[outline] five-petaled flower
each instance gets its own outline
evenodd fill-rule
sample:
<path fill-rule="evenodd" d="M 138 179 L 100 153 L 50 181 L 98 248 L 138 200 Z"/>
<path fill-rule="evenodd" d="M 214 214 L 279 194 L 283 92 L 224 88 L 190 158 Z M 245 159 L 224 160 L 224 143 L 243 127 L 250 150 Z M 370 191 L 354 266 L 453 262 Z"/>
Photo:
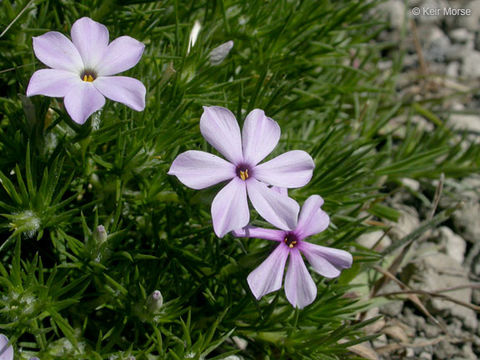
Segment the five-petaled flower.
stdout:
<path fill-rule="evenodd" d="M 299 210 L 298 202 L 268 187 L 267 185 L 288 188 L 294 188 L 306 185 L 312 177 L 314 162 L 306 152 L 297 150 L 287 152 L 259 165 L 259 162 L 272 152 L 280 139 L 280 126 L 272 119 L 267 117 L 263 110 L 255 109 L 248 114 L 241 134 L 237 120 L 227 108 L 213 106 L 205 108 L 200 120 L 200 130 L 205 139 L 229 161 L 202 151 L 187 151 L 181 154 L 174 160 L 168 173 L 177 176 L 182 183 L 193 189 L 202 189 L 227 180 L 230 182 L 214 197 L 211 209 L 214 231 L 220 237 L 233 230 L 242 228 L 248 224 L 250 217 L 247 195 L 257 212 L 266 220 L 277 227 L 286 230 L 295 229 Z"/>
<path fill-rule="evenodd" d="M 105 103 L 105 97 L 122 103 L 137 111 L 145 109 L 145 86 L 138 80 L 130 77 L 118 76 L 111 76 L 132 68 L 139 62 L 144 50 L 144 44 L 128 36 L 122 36 L 109 43 L 109 32 L 105 26 L 86 17 L 82 17 L 74 23 L 71 30 L 72 41 L 59 32 L 52 31 L 38 37 L 33 37 L 33 46 L 36 57 L 43 63 L 51 68 L 38 70 L 32 75 L 27 90 L 27 96 L 42 95 L 53 97 L 63 97 L 66 110 L 71 117 L 76 123 L 83 124 L 91 114 L 100 109 Z"/>
<path fill-rule="evenodd" d="M 13 360 L 14 352 L 13 353 L 13 348 L 11 344 L 9 344 L 9 340 L 5 335 L 1 334 L 0 335 L 0 360 Z"/>
<path fill-rule="evenodd" d="M 312 303 L 316 297 L 317 289 L 314 282 L 309 273 L 302 258 L 302 253 L 316 272 L 325 277 L 332 278 L 339 276 L 342 269 L 349 268 L 352 264 L 352 255 L 346 251 L 317 245 L 304 241 L 307 237 L 321 232 L 329 226 L 329 217 L 321 208 L 324 199 L 317 195 L 312 195 L 305 202 L 300 213 L 297 226 L 293 231 L 289 231 L 249 227 L 232 232 L 235 236 L 242 237 L 260 238 L 279 242 L 274 251 L 253 271 L 249 275 L 247 279 L 249 286 L 255 297 L 259 299 L 266 294 L 281 288 L 284 270 L 288 256 L 290 255 L 290 259 L 285 280 L 285 291 L 288 301 L 295 307 L 302 308 Z"/>

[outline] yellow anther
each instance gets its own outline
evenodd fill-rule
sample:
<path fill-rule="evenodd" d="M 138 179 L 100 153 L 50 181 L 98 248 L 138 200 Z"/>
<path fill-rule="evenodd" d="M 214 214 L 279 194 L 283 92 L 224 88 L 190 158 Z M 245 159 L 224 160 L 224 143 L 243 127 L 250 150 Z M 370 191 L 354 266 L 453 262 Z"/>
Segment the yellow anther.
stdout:
<path fill-rule="evenodd" d="M 289 238 L 287 237 L 286 236 L 284 240 L 285 244 L 287 244 L 289 248 L 293 248 L 297 245 L 297 241 L 295 240 L 289 241 Z"/>
<path fill-rule="evenodd" d="M 240 176 L 243 181 L 244 181 L 249 178 L 248 171 L 248 169 L 247 169 L 243 171 L 240 171 Z"/>
<path fill-rule="evenodd" d="M 94 80 L 93 76 L 89 74 L 87 75 L 86 73 L 83 78 L 83 81 L 88 82 L 93 82 Z"/>

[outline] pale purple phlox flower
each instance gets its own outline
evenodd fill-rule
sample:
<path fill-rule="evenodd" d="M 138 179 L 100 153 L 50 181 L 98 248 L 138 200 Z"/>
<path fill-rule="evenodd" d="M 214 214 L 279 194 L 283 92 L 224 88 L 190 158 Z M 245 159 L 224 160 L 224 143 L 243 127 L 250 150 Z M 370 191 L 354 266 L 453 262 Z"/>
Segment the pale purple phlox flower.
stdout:
<path fill-rule="evenodd" d="M 236 117 L 227 109 L 222 107 L 213 106 L 205 108 L 200 120 L 200 129 L 204 138 L 227 159 L 227 161 L 215 155 L 201 151 L 191 150 L 178 155 L 172 164 L 168 173 L 176 176 L 185 185 L 194 189 L 202 189 L 229 180 L 227 185 L 219 191 L 212 203 L 211 209 L 214 231 L 220 237 L 233 230 L 242 228 L 248 224 L 250 217 L 247 195 L 256 211 L 266 220 L 277 227 L 286 230 L 293 229 L 296 225 L 299 209 L 298 203 L 286 195 L 286 191 L 276 191 L 267 185 L 285 188 L 295 188 L 305 186 L 312 177 L 314 165 L 312 158 L 304 151 L 297 150 L 289 151 L 261 164 L 258 164 L 273 151 L 280 138 L 280 128 L 277 122 L 266 116 L 263 110 L 256 109 L 247 114 L 241 134 Z"/>
<path fill-rule="evenodd" d="M 334 278 L 340 275 L 342 269 L 349 268 L 352 264 L 352 255 L 346 251 L 317 245 L 304 241 L 307 237 L 324 231 L 329 225 L 329 217 L 321 208 L 324 199 L 317 195 L 313 195 L 306 200 L 301 210 L 296 228 L 291 231 L 268 229 L 249 226 L 240 230 L 232 231 L 235 236 L 242 237 L 258 238 L 275 241 L 279 243 L 271 254 L 254 270 L 247 276 L 247 281 L 254 296 L 258 299 L 265 295 L 281 288 L 286 261 L 290 255 L 290 259 L 285 280 L 285 291 L 287 299 L 294 307 L 303 308 L 313 302 L 317 293 L 317 288 L 305 265 L 302 257 L 302 253 L 315 271 L 326 278 Z"/>
<path fill-rule="evenodd" d="M 41 95 L 64 98 L 64 107 L 75 123 L 83 124 L 91 114 L 103 107 L 106 97 L 114 101 L 120 102 L 137 111 L 142 111 L 145 107 L 145 86 L 138 80 L 130 77 L 120 76 L 111 76 L 129 70 L 138 63 L 144 51 L 144 44 L 128 36 L 122 36 L 109 43 L 109 31 L 105 26 L 84 16 L 72 25 L 71 33 L 72 41 L 59 32 L 53 31 L 33 38 L 33 48 L 36 56 L 39 60 L 51 68 L 38 70 L 32 75 L 26 92 L 28 96 Z"/>

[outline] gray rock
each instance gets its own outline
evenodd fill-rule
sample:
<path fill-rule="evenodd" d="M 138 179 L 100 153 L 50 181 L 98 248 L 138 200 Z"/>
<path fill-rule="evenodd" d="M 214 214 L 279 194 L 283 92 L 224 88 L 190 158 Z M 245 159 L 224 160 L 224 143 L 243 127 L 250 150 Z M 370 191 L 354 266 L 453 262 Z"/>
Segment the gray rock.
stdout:
<path fill-rule="evenodd" d="M 453 216 L 454 224 L 461 234 L 464 239 L 470 242 L 474 243 L 480 240 L 480 223 L 479 219 L 480 209 L 480 205 L 476 199 L 473 201 L 469 201 L 464 203 L 462 207 L 458 211 L 454 212 Z"/>
<path fill-rule="evenodd" d="M 405 5 L 403 1 L 393 0 L 389 0 L 380 4 L 377 8 L 378 12 L 384 14 L 389 22 L 391 28 L 397 30 L 401 30 L 404 24 L 405 15 L 406 11 Z"/>
<path fill-rule="evenodd" d="M 432 354 L 431 354 L 427 352 L 423 351 L 419 356 L 419 360 L 431 360 L 432 358 Z"/>
<path fill-rule="evenodd" d="M 404 317 L 404 323 L 413 328 L 418 328 L 422 327 L 425 323 L 425 319 L 422 317 L 414 314 L 411 308 L 407 307 L 405 307 L 403 311 Z"/>
<path fill-rule="evenodd" d="M 441 331 L 438 326 L 426 323 L 425 325 L 424 323 L 423 330 L 424 332 L 426 337 L 429 338 L 435 338 L 439 335 Z"/>
<path fill-rule="evenodd" d="M 473 42 L 474 38 L 474 34 L 466 29 L 464 28 L 459 28 L 449 32 L 448 34 L 454 43 L 459 43 L 464 44 L 468 42 Z"/>
<path fill-rule="evenodd" d="M 467 9 L 471 9 L 472 13 L 470 16 L 466 16 L 462 17 L 462 26 L 463 26 L 470 31 L 477 31 L 479 30 L 480 18 L 480 2 L 477 0 L 472 0 L 464 7 Z"/>
<path fill-rule="evenodd" d="M 480 77 L 480 65 L 479 67 L 480 59 L 480 52 L 473 50 L 472 51 L 465 55 L 463 59 L 462 72 L 462 76 L 466 77 L 467 78 L 476 78 Z"/>
<path fill-rule="evenodd" d="M 473 42 L 470 47 L 470 44 L 467 45 L 463 44 L 454 44 L 449 47 L 446 51 L 445 55 L 445 59 L 448 61 L 461 61 L 473 51 Z"/>
<path fill-rule="evenodd" d="M 450 125 L 455 129 L 459 130 L 463 130 L 476 132 L 480 132 L 480 116 L 467 114 L 451 114 L 449 121 Z M 479 62 L 480 60 L 480 52 L 479 54 Z"/>
<path fill-rule="evenodd" d="M 391 317 L 395 317 L 401 313 L 403 308 L 404 300 L 391 300 L 391 301 L 379 307 L 380 312 Z M 379 295 L 388 293 L 401 291 L 400 286 L 396 283 L 390 280 L 386 285 L 382 287 L 378 293 Z"/>
<path fill-rule="evenodd" d="M 420 189 L 420 185 L 419 181 L 413 179 L 407 178 L 402 178 L 401 181 L 403 186 L 407 187 L 408 188 L 413 191 L 418 192 Z"/>
<path fill-rule="evenodd" d="M 463 188 L 459 190 L 461 191 L 461 195 L 465 197 L 465 199 L 470 200 L 473 202 L 477 199 L 477 203 L 480 199 L 480 175 L 478 174 L 473 174 L 461 180 L 461 185 Z"/>
<path fill-rule="evenodd" d="M 476 359 L 477 357 L 473 351 L 472 348 L 472 344 L 470 343 L 465 343 L 462 348 L 463 355 L 465 359 Z"/>
<path fill-rule="evenodd" d="M 465 269 L 458 262 L 447 255 L 433 252 L 424 256 L 424 257 L 417 261 L 418 270 L 418 283 L 413 287 L 429 291 L 434 291 L 470 283 Z M 475 312 L 473 310 L 452 302 L 433 297 L 430 302 L 432 309 L 435 311 L 449 314 L 462 320 L 466 328 L 473 330 L 477 329 L 478 323 Z M 457 290 L 448 292 L 448 296 L 464 302 L 471 302 L 472 292 L 472 288 L 463 288 Z"/>
<path fill-rule="evenodd" d="M 480 305 L 480 289 L 473 289 L 472 296 L 472 302 L 477 305 Z"/>
<path fill-rule="evenodd" d="M 372 249 L 375 244 L 376 244 L 378 240 L 382 238 L 381 242 L 377 245 L 378 251 L 387 247 L 391 244 L 391 240 L 389 236 L 387 235 L 383 236 L 384 232 L 384 231 L 379 230 L 371 232 L 362 234 L 357 240 L 358 243 L 363 246 L 367 248 Z"/>
<path fill-rule="evenodd" d="M 443 340 L 438 344 L 434 347 L 434 355 L 439 359 L 446 359 L 450 360 L 458 351 L 458 349 L 452 345 L 452 344 L 447 341 Z"/>
<path fill-rule="evenodd" d="M 458 77 L 460 69 L 460 65 L 459 62 L 455 61 L 454 61 L 452 62 L 451 62 L 447 65 L 446 74 L 449 77 L 454 78 Z"/>
<path fill-rule="evenodd" d="M 389 222 L 392 227 L 389 234 L 393 241 L 401 239 L 413 231 L 418 227 L 420 223 L 418 213 L 415 208 L 404 205 L 395 205 L 396 209 L 399 210 L 401 214 L 399 218 L 397 223 Z"/>
<path fill-rule="evenodd" d="M 373 340 L 372 343 L 372 344 L 374 348 L 378 348 L 384 346 L 388 344 L 388 342 L 387 338 L 385 334 L 383 334 Z"/>
<path fill-rule="evenodd" d="M 466 247 L 466 242 L 463 238 L 456 234 L 448 227 L 443 226 L 439 228 L 439 235 L 440 241 L 447 255 L 458 262 L 459 264 L 463 264 Z"/>
<path fill-rule="evenodd" d="M 404 302 L 401 300 L 393 300 L 387 304 L 380 306 L 380 312 L 391 317 L 395 317 L 399 314 L 401 313 L 403 306 Z"/>
<path fill-rule="evenodd" d="M 446 58 L 450 48 L 451 44 L 450 40 L 441 29 L 436 26 L 430 24 L 428 25 L 422 25 L 418 30 L 422 35 L 421 40 L 425 58 L 429 61 L 436 61 L 443 62 Z"/>

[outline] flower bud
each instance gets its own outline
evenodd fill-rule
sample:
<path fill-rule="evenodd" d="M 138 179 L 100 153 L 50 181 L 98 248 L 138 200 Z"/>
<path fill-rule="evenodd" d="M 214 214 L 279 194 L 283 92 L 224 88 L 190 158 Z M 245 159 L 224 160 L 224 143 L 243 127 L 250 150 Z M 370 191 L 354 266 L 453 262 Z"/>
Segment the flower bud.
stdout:
<path fill-rule="evenodd" d="M 159 311 L 163 304 L 163 297 L 160 291 L 158 290 L 154 290 L 147 299 L 146 303 L 147 309 L 150 313 L 156 313 Z"/>
<path fill-rule="evenodd" d="M 94 231 L 93 234 L 93 238 L 98 245 L 100 245 L 104 243 L 107 239 L 107 233 L 103 225 L 99 225 Z"/>
<path fill-rule="evenodd" d="M 230 41 L 226 42 L 215 48 L 210 52 L 209 57 L 211 65 L 218 65 L 222 63 L 233 47 L 234 43 L 231 39 Z"/>

